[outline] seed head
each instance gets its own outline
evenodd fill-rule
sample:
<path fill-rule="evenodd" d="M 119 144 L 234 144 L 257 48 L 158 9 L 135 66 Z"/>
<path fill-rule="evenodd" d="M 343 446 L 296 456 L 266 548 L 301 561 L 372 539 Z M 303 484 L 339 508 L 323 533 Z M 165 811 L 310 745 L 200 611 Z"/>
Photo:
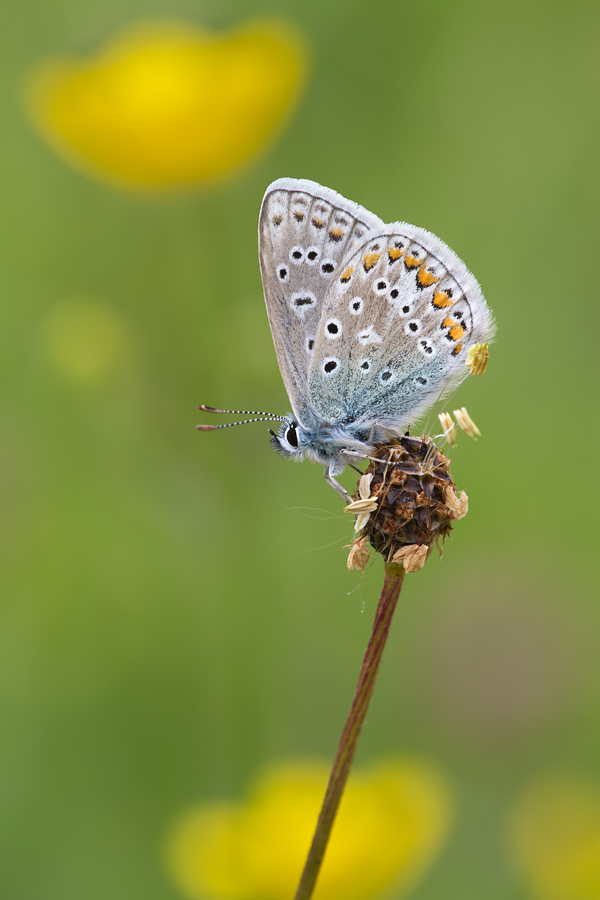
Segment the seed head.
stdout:
<path fill-rule="evenodd" d="M 449 471 L 450 462 L 438 449 L 430 437 L 415 438 L 407 435 L 394 444 L 378 447 L 367 470 L 369 498 L 362 497 L 357 503 L 369 500 L 376 506 L 368 514 L 368 520 L 364 525 L 364 538 L 360 538 L 352 545 L 348 567 L 363 568 L 366 563 L 364 552 L 367 548 L 366 541 L 389 562 L 401 563 L 408 573 L 422 568 L 434 544 L 445 540 L 452 528 L 452 523 L 467 513 L 468 501 L 465 492 L 457 493 Z"/>

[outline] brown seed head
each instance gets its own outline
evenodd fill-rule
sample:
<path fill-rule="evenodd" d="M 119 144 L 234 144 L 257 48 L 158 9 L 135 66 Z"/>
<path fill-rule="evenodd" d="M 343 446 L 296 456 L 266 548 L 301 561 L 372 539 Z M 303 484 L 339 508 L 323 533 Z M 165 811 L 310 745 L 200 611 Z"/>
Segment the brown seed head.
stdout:
<path fill-rule="evenodd" d="M 416 438 L 406 435 L 396 443 L 378 448 L 367 470 L 372 477 L 370 484 L 370 499 L 377 500 L 377 509 L 371 512 L 363 532 L 375 550 L 383 555 L 386 561 L 402 563 L 407 571 L 415 571 L 422 567 L 435 542 L 443 541 L 451 531 L 452 523 L 466 514 L 468 501 L 465 492 L 458 494 L 450 475 L 450 460 L 441 453 L 429 437 Z"/>

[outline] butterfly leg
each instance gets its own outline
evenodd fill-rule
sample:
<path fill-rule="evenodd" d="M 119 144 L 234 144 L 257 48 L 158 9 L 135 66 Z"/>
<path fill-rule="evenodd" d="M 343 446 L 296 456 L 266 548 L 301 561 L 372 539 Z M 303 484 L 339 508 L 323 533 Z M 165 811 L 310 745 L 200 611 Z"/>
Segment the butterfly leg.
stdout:
<path fill-rule="evenodd" d="M 331 470 L 326 467 L 324 470 L 324 475 L 325 479 L 330 486 L 333 487 L 336 492 L 340 494 L 346 503 L 351 502 L 351 498 L 349 494 L 345 489 L 335 478 L 331 472 Z"/>

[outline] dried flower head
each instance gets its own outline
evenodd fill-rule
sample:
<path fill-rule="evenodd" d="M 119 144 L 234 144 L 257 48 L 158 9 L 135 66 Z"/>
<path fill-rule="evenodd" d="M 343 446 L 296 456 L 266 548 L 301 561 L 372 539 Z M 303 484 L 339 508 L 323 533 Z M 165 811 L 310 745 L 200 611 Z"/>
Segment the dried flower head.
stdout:
<path fill-rule="evenodd" d="M 465 492 L 457 493 L 449 471 L 450 462 L 438 449 L 430 437 L 415 438 L 407 435 L 392 445 L 379 447 L 368 468 L 370 499 L 376 503 L 376 509 L 370 512 L 364 533 L 372 547 L 384 556 L 387 562 L 401 563 L 407 572 L 417 571 L 423 566 L 434 544 L 444 540 L 451 531 L 452 523 L 466 514 L 468 502 Z M 358 557 L 357 541 L 352 545 L 351 556 L 353 567 Z M 366 545 L 360 544 L 361 551 Z"/>
<path fill-rule="evenodd" d="M 466 434 L 474 439 L 476 439 L 482 435 L 479 429 L 475 424 L 468 413 L 465 406 L 461 408 L 453 411 L 454 416 L 459 426 Z"/>
<path fill-rule="evenodd" d="M 465 364 L 469 369 L 471 375 L 482 375 L 486 370 L 489 358 L 488 343 L 478 343 L 469 348 Z"/>

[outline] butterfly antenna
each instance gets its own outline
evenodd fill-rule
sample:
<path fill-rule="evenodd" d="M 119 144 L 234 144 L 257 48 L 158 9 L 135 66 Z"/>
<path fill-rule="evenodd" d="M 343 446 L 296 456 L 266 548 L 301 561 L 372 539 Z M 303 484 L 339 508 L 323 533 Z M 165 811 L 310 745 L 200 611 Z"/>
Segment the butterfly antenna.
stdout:
<path fill-rule="evenodd" d="M 267 419 L 283 420 L 284 418 L 275 414 L 258 411 L 234 410 L 226 410 L 215 408 L 203 404 L 198 407 L 201 411 L 219 414 L 249 415 L 265 417 Z"/>
<path fill-rule="evenodd" d="M 273 414 L 255 411 L 227 410 L 218 409 L 205 405 L 199 405 L 201 411 L 219 414 L 247 415 L 256 416 L 256 418 L 230 423 L 215 425 L 209 425 L 201 424 L 195 427 L 198 431 L 211 431 L 259 421 L 285 421 L 284 417 Z"/>

